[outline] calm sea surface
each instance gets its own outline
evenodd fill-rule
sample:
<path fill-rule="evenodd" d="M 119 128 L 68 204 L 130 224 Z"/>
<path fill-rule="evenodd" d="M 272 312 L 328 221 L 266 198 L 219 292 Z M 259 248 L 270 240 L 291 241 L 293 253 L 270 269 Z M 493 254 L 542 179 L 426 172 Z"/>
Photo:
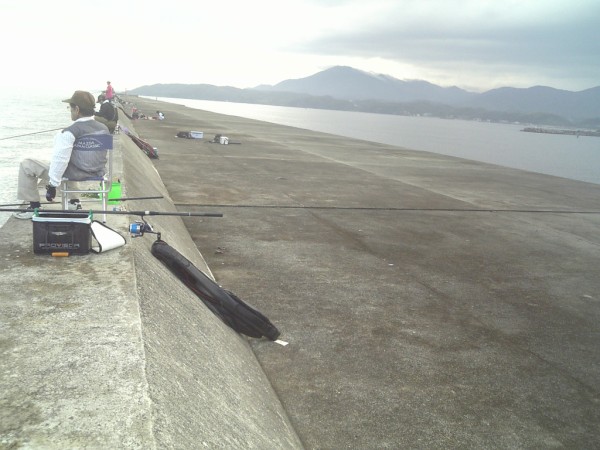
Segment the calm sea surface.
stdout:
<path fill-rule="evenodd" d="M 168 98 L 158 98 L 164 101 L 185 105 L 189 107 L 323 132 L 413 149 L 438 153 L 600 184 L 600 138 L 524 133 L 521 125 L 484 123 L 468 121 L 349 112 Z M 19 137 L 15 136 L 63 127 L 70 123 L 70 115 L 66 105 L 60 102 L 70 94 L 65 93 L 0 91 L 0 101 L 4 111 L 0 120 L 0 138 L 11 138 L 0 140 L 0 204 L 17 203 L 16 190 L 19 161 L 26 157 L 49 159 L 55 131 Z M 10 214 L 0 212 L 0 226 Z"/>
<path fill-rule="evenodd" d="M 70 97 L 70 93 L 58 93 L 22 91 L 0 91 L 0 102 L 3 111 L 0 120 L 0 139 L 10 137 L 11 139 L 0 140 L 0 205 L 18 203 L 16 195 L 18 168 L 20 162 L 23 158 L 50 159 L 54 136 L 59 131 L 53 131 L 32 135 L 12 138 L 14 136 L 64 127 L 71 123 L 70 114 L 66 104 L 61 102 L 64 98 Z M 7 220 L 11 213 L 0 212 L 0 226 Z"/>

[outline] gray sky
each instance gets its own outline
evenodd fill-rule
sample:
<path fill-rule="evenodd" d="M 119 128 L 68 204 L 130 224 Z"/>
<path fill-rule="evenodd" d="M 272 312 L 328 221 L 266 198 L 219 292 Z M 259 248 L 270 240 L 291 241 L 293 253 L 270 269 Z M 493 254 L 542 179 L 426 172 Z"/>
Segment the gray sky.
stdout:
<path fill-rule="evenodd" d="M 4 87 L 19 86 L 62 90 L 85 89 L 100 91 L 110 79 L 117 90 L 157 83 L 201 83 L 247 87 L 304 77 L 336 65 L 346 65 L 369 72 L 388 74 L 399 79 L 422 79 L 444 86 L 456 85 L 475 92 L 503 86 L 526 87 L 541 85 L 576 91 L 600 85 L 600 0 L 231 0 L 191 1 L 173 0 L 161 2 L 130 0 L 93 2 L 80 0 L 0 0 L 0 37 L 3 49 L 2 79 Z"/>

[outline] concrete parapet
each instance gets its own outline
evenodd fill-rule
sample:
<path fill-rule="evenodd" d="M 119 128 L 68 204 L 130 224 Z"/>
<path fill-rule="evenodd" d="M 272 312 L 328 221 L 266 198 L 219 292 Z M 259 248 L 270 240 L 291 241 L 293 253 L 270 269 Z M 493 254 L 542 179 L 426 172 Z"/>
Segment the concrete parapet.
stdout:
<path fill-rule="evenodd" d="M 149 250 L 155 236 L 149 235 L 136 239 L 127 238 L 127 246 L 104 253 L 58 258 L 33 254 L 31 222 L 10 219 L 0 231 L 2 295 L 0 353 L 0 448 L 262 448 L 302 448 L 301 444 L 272 388 L 245 339 L 226 326 L 203 305 L 201 301 L 152 256 Z M 123 196 L 164 195 L 163 199 L 127 202 L 128 210 L 175 210 L 152 162 L 123 134 L 115 140 L 116 155 L 122 164 Z M 148 220 L 163 238 L 203 270 L 210 272 L 179 217 L 157 216 Z M 128 218 L 124 215 L 110 215 L 108 225 L 123 234 L 127 234 Z"/>

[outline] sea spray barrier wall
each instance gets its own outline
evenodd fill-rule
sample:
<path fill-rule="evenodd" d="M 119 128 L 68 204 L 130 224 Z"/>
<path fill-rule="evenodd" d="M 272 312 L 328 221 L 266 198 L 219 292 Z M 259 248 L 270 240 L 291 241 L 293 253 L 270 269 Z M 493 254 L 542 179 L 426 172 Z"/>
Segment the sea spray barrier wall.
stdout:
<path fill-rule="evenodd" d="M 245 339 L 224 324 L 149 252 L 154 235 L 133 239 L 135 276 L 140 306 L 143 339 L 146 358 L 146 373 L 152 405 L 156 438 L 159 448 L 233 447 L 238 448 L 298 448 L 302 447 L 278 399 Z M 162 182 L 150 159 L 129 139 L 122 135 L 124 184 L 126 194 L 132 197 L 147 195 L 164 195 L 164 199 L 129 202 L 128 209 L 176 211 Z M 180 217 L 158 216 L 147 219 L 154 229 L 160 231 L 163 239 L 178 250 L 198 267 L 212 276 L 183 223 Z M 228 220 L 224 218 L 198 218 L 198 220 Z"/>
<path fill-rule="evenodd" d="M 0 446 L 36 448 L 302 448 L 301 444 L 268 380 L 259 365 L 246 339 L 225 325 L 150 253 L 153 235 L 127 240 L 127 245 L 105 253 L 61 258 L 34 255 L 32 249 L 31 222 L 10 219 L 0 231 L 2 302 L 0 352 Z M 176 211 L 151 160 L 126 136 L 119 135 L 115 144 L 116 173 L 121 175 L 124 196 L 164 195 L 164 199 L 151 199 L 127 202 L 128 210 Z M 147 219 L 163 238 L 206 273 L 210 272 L 180 218 L 175 216 L 153 216 Z M 127 235 L 127 216 L 110 215 L 108 225 Z M 224 217 L 197 220 L 228 220 Z"/>

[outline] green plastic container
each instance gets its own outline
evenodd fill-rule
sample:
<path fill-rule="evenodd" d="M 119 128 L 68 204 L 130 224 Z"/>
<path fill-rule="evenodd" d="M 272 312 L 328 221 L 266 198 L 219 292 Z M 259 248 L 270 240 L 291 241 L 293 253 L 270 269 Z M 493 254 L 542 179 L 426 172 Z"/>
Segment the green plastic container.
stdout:
<path fill-rule="evenodd" d="M 117 199 L 123 198 L 122 197 L 121 184 L 120 182 L 113 182 L 109 193 L 108 200 L 108 204 L 111 205 L 116 205 L 120 203 Z"/>

